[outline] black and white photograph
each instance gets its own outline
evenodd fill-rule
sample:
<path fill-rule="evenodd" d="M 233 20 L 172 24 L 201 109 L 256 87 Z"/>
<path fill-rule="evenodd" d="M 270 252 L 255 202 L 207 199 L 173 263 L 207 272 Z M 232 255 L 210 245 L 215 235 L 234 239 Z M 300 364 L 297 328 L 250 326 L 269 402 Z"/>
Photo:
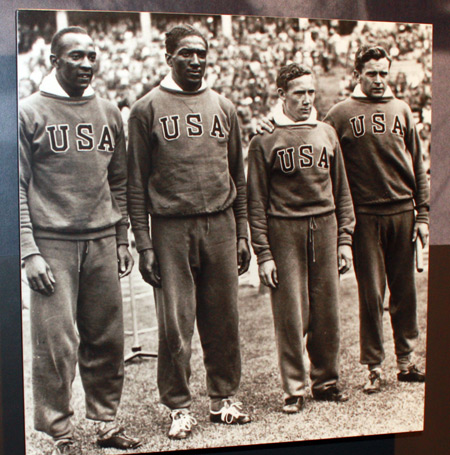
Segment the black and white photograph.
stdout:
<path fill-rule="evenodd" d="M 424 425 L 427 343 L 433 26 L 420 23 L 237 15 L 23 9 L 17 12 L 17 80 L 22 312 L 26 455 L 153 453 L 423 432 Z"/>

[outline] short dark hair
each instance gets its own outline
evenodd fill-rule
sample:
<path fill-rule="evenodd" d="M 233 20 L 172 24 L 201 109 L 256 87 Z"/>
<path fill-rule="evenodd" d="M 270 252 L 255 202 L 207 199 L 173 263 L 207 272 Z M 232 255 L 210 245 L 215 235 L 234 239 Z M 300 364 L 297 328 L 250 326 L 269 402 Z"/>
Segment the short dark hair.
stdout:
<path fill-rule="evenodd" d="M 87 35 L 89 36 L 88 32 L 83 28 L 82 27 L 74 26 L 70 26 L 72 27 L 67 27 L 60 30 L 54 34 L 51 43 L 51 54 L 52 54 L 57 56 L 60 51 L 61 45 L 61 40 L 63 36 L 70 33 L 74 33 Z"/>
<path fill-rule="evenodd" d="M 389 61 L 389 66 L 391 65 L 392 59 L 384 48 L 380 46 L 362 45 L 357 51 L 355 57 L 355 70 L 360 73 L 363 69 L 366 62 L 373 59 L 378 60 L 385 58 Z"/>
<path fill-rule="evenodd" d="M 312 71 L 309 67 L 302 65 L 297 64 L 293 63 L 282 67 L 279 71 L 276 81 L 277 87 L 282 89 L 286 91 L 288 87 L 288 82 L 299 77 L 306 75 L 313 75 Z"/>
<path fill-rule="evenodd" d="M 201 38 L 204 42 L 207 50 L 208 50 L 208 43 L 204 35 L 198 30 L 192 26 L 188 24 L 181 24 L 174 27 L 166 33 L 165 45 L 167 54 L 173 54 L 175 51 L 180 40 L 188 36 L 197 36 Z"/>

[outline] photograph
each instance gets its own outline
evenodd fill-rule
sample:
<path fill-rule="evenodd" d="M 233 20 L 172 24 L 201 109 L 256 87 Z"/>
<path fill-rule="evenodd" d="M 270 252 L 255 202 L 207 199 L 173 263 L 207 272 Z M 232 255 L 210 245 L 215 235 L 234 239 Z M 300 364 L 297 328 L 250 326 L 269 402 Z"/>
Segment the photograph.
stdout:
<path fill-rule="evenodd" d="M 20 207 L 21 305 L 26 455 L 146 453 L 248 447 L 278 443 L 420 433 L 424 430 L 427 346 L 433 25 L 429 23 L 355 20 L 328 18 L 152 12 L 21 9 L 17 11 L 18 186 Z"/>

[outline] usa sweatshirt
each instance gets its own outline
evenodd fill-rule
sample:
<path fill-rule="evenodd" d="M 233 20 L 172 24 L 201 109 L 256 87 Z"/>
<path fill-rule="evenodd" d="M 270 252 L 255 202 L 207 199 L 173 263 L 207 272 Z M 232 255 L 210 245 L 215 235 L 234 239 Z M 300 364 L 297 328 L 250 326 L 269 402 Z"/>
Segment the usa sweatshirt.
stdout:
<path fill-rule="evenodd" d="M 204 84 L 197 92 L 187 92 L 177 87 L 170 74 L 161 84 L 135 103 L 131 111 L 129 121 L 129 176 L 128 199 L 130 218 L 138 251 L 152 247 L 149 228 L 148 216 L 180 217 L 220 212 L 232 206 L 234 211 L 238 237 L 247 238 L 246 186 L 240 133 L 236 112 L 231 102 Z"/>
<path fill-rule="evenodd" d="M 394 97 L 389 88 L 382 99 L 373 99 L 364 95 L 358 85 L 350 97 L 331 108 L 324 120 L 335 128 L 341 143 L 348 179 L 357 213 L 394 213 L 398 211 L 412 210 L 414 206 L 418 213 L 417 219 L 428 223 L 429 199 L 429 187 L 424 167 L 419 138 L 411 110 L 405 102 Z"/>
<path fill-rule="evenodd" d="M 351 244 L 354 227 L 354 218 L 353 207 L 338 138 L 333 128 L 322 122 L 317 121 L 314 114 L 305 122 L 293 122 L 279 110 L 274 115 L 275 130 L 271 134 L 256 135 L 250 143 L 249 150 L 248 181 L 248 205 L 252 244 L 259 263 L 273 259 L 268 238 L 268 217 L 293 218 L 300 218 L 323 215 L 335 212 L 338 224 L 338 245 Z"/>
<path fill-rule="evenodd" d="M 64 239 L 69 240 L 98 238 L 117 234 L 117 244 L 127 244 L 127 213 L 126 190 L 127 183 L 126 162 L 126 148 L 122 120 L 118 108 L 108 101 L 97 97 L 90 87 L 85 91 L 84 96 L 75 98 L 68 96 L 57 81 L 53 72 L 43 82 L 39 91 L 22 101 L 19 106 L 20 202 L 21 240 L 22 258 L 40 253 L 34 238 Z"/>

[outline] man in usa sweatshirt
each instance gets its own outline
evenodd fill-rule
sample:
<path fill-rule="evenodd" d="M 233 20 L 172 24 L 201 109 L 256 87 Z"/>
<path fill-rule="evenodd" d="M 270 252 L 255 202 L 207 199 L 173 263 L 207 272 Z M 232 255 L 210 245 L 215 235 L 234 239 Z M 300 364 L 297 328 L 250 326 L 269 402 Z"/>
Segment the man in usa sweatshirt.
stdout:
<path fill-rule="evenodd" d="M 20 148 L 20 196 L 21 252 L 23 264 L 31 291 L 32 374 L 35 428 L 50 435 L 54 441 L 53 455 L 76 455 L 82 452 L 73 436 L 71 389 L 78 363 L 86 398 L 86 417 L 98 423 L 98 446 L 125 449 L 138 447 L 141 443 L 128 435 L 114 422 L 122 392 L 124 371 L 123 348 L 124 340 L 121 292 L 119 278 L 130 274 L 133 262 L 127 247 L 126 156 L 124 131 L 119 110 L 108 101 L 98 98 L 90 85 L 96 66 L 96 47 L 85 30 L 78 27 L 69 27 L 56 33 L 52 41 L 50 59 L 54 70 L 43 81 L 39 91 L 22 101 L 19 106 Z"/>
<path fill-rule="evenodd" d="M 414 382 L 423 382 L 426 376 L 412 361 L 414 343 L 418 336 L 417 313 L 417 299 L 414 274 L 414 242 L 421 242 L 420 248 L 426 245 L 428 236 L 429 190 L 417 131 L 411 110 L 404 101 L 396 99 L 387 84 L 392 59 L 381 46 L 364 46 L 356 53 L 354 74 L 358 83 L 350 97 L 331 108 L 324 120 L 335 128 L 340 139 L 345 165 L 356 213 L 356 225 L 353 240 L 354 265 L 359 289 L 361 363 L 369 367 L 369 379 L 363 389 L 368 394 L 378 392 L 382 387 L 382 363 L 385 357 L 383 342 L 383 304 L 387 282 L 390 292 L 389 309 L 393 331 L 399 381 Z"/>
<path fill-rule="evenodd" d="M 354 219 L 353 208 L 338 137 L 332 127 L 316 119 L 316 112 L 313 105 L 315 97 L 315 80 L 310 68 L 292 64 L 280 69 L 277 80 L 278 93 L 283 103 L 277 107 L 273 117 L 275 127 L 273 133 L 255 136 L 249 145 L 248 204 L 252 243 L 258 261 L 260 278 L 263 284 L 270 287 L 280 371 L 284 393 L 283 413 L 295 413 L 301 411 L 305 403 L 307 382 L 304 352 L 306 347 L 310 360 L 311 391 L 316 400 L 343 402 L 349 398 L 338 386 L 339 372 L 339 273 L 345 273 L 351 266 L 352 259 L 351 248 Z"/>
<path fill-rule="evenodd" d="M 248 270 L 250 255 L 247 239 L 246 187 L 239 127 L 236 112 L 231 102 L 207 86 L 204 80 L 208 43 L 200 32 L 188 25 L 179 25 L 166 34 L 166 60 L 171 70 L 162 83 L 134 104 L 129 117 L 129 177 L 128 200 L 131 222 L 140 258 L 140 270 L 144 280 L 155 288 L 159 335 L 157 380 L 161 402 L 170 409 L 171 424 L 168 437 L 182 440 L 189 436 L 196 420 L 189 410 L 192 400 L 189 386 L 191 342 L 196 320 L 203 349 L 207 381 L 207 392 L 210 399 L 210 421 L 228 424 L 244 424 L 250 422 L 250 417 L 242 411 L 242 405 L 232 399 L 238 389 L 241 371 L 237 303 L 238 275 Z M 151 217 L 151 237 L 149 225 L 149 213 Z"/>

